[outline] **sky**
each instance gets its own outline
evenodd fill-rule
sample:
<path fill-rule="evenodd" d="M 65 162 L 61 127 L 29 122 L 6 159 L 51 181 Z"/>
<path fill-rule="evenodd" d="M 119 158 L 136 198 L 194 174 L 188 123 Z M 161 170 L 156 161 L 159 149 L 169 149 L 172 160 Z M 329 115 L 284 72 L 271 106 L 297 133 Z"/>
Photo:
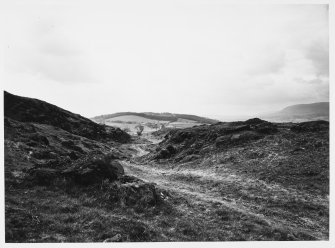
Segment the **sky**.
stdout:
<path fill-rule="evenodd" d="M 188 113 L 211 117 L 254 115 L 273 112 L 293 104 L 329 101 L 329 55 L 328 6 L 320 4 L 309 5 L 257 4 L 225 4 L 219 1 L 188 0 L 170 1 L 72 1 L 10 1 L 4 7 L 4 89 L 14 94 L 41 99 L 73 112 L 89 117 L 123 111 Z"/>

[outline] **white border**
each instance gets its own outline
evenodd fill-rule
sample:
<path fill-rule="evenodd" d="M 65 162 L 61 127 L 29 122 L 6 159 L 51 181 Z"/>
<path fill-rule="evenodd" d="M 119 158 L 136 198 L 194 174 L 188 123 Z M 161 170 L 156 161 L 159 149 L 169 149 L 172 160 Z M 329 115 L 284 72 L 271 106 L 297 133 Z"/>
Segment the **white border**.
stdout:
<path fill-rule="evenodd" d="M 112 247 L 178 247 L 214 247 L 283 247 L 287 248 L 292 247 L 302 247 L 306 248 L 315 247 L 335 247 L 335 238 L 334 234 L 335 228 L 334 207 L 334 191 L 335 187 L 333 162 L 334 160 L 334 151 L 330 153 L 330 230 L 329 241 L 262 241 L 228 242 L 174 242 L 158 243 L 154 242 L 146 243 L 115 243 L 111 244 L 105 243 L 67 243 L 63 244 L 55 243 L 46 243 L 32 244 L 28 243 L 14 244 L 4 242 L 5 233 L 4 228 L 4 171 L 3 167 L 4 161 L 4 148 L 3 119 L 1 116 L 0 126 L 1 130 L 0 135 L 0 155 L 2 168 L 0 170 L 0 187 L 1 191 L 0 208 L 1 215 L 0 220 L 0 244 L 4 245 L 1 247 L 57 247 Z M 330 143 L 331 151 L 334 146 L 335 137 L 334 134 L 334 119 L 333 110 L 335 110 L 334 87 L 332 84 L 334 77 L 334 56 L 335 52 L 334 48 L 335 42 L 334 38 L 335 22 L 335 6 L 333 0 L 324 1 L 314 0 L 248 0 L 199 0 L 202 2 L 214 2 L 226 4 L 314 4 L 329 4 L 329 53 L 330 63 L 329 80 L 330 94 L 329 98 L 330 104 Z M 78 4 L 97 4 L 102 1 L 107 2 L 113 1 L 98 0 L 92 1 L 77 0 L 79 1 L 71 0 L 67 1 L 59 0 L 6 0 L 8 1 L 0 0 L 0 83 L 1 87 L 0 98 L 0 115 L 3 116 L 3 72 L 4 68 L 3 53 L 3 46 L 1 38 L 2 33 L 1 25 L 5 25 L 2 14 L 5 9 L 6 4 L 11 3 L 19 4 L 36 3 L 41 3 L 46 4 L 51 3 Z"/>

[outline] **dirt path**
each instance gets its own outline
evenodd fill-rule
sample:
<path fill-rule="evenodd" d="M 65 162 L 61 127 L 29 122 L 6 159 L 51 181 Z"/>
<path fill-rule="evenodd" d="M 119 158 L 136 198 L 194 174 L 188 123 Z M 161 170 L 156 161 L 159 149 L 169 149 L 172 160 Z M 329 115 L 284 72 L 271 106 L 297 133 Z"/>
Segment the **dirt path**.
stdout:
<path fill-rule="evenodd" d="M 156 183 L 158 187 L 164 189 L 185 199 L 195 208 L 202 207 L 207 211 L 211 210 L 213 204 L 217 204 L 231 210 L 261 221 L 268 225 L 296 231 L 304 232 L 317 239 L 326 239 L 325 231 L 315 220 L 308 218 L 297 218 L 293 221 L 291 216 L 286 217 L 287 213 L 279 208 L 272 210 L 260 211 L 261 207 L 258 201 L 250 198 L 251 193 L 257 194 L 264 198 L 263 192 L 270 198 L 274 195 L 284 202 L 292 195 L 299 197 L 309 197 L 293 189 L 288 189 L 276 184 L 271 184 L 261 181 L 235 174 L 231 171 L 222 172 L 218 175 L 215 171 L 208 169 L 209 170 L 178 168 L 171 168 L 153 164 L 144 164 L 138 163 L 136 158 L 143 156 L 147 154 L 144 144 L 132 144 L 131 147 L 138 152 L 131 161 L 122 161 L 126 174 L 135 176 L 145 181 Z M 309 201 L 321 203 L 327 206 L 325 199 L 311 199 Z M 311 228 L 302 228 L 307 225 L 312 226 L 315 231 L 311 231 Z M 152 138 L 148 140 L 154 143 L 158 142 Z M 246 196 L 243 195 L 239 192 L 246 192 Z"/>
<path fill-rule="evenodd" d="M 140 147 L 140 145 L 138 144 L 134 144 L 130 146 L 132 149 L 136 150 L 136 154 L 134 154 L 134 157 L 141 157 L 149 153 L 149 152 Z"/>

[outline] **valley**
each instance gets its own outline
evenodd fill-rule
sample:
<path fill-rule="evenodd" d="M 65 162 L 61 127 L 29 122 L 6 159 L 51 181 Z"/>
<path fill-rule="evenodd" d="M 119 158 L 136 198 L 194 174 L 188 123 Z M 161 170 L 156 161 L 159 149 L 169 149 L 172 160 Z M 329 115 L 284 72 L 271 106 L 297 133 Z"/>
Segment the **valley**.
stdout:
<path fill-rule="evenodd" d="M 329 240 L 329 121 L 316 121 L 297 123 L 273 123 L 256 118 L 245 121 L 207 123 L 181 128 L 166 127 L 144 132 L 140 135 L 126 132 L 119 128 L 95 123 L 90 120 L 39 100 L 19 97 L 5 92 L 5 220 L 6 242 L 127 242 L 160 241 L 198 241 Z M 48 116 L 51 108 L 53 117 Z"/>

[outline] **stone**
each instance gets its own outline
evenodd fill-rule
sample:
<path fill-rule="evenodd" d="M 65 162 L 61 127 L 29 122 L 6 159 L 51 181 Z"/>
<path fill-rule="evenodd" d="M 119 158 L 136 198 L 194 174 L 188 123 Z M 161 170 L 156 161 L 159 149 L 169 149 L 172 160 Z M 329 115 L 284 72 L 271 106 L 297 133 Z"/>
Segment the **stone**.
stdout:
<path fill-rule="evenodd" d="M 79 159 L 69 168 L 63 171 L 62 173 L 65 177 L 72 178 L 74 182 L 80 184 L 84 185 L 88 185 L 92 184 L 99 183 L 103 180 L 108 179 L 111 181 L 114 181 L 120 178 L 124 175 L 124 170 L 122 166 L 119 161 L 115 160 L 113 156 L 109 155 L 104 155 L 100 156 L 91 158 L 86 156 L 85 158 Z"/>
<path fill-rule="evenodd" d="M 111 238 L 106 239 L 103 241 L 104 243 L 109 242 L 120 242 L 122 240 L 122 236 L 119 234 L 117 234 Z"/>

